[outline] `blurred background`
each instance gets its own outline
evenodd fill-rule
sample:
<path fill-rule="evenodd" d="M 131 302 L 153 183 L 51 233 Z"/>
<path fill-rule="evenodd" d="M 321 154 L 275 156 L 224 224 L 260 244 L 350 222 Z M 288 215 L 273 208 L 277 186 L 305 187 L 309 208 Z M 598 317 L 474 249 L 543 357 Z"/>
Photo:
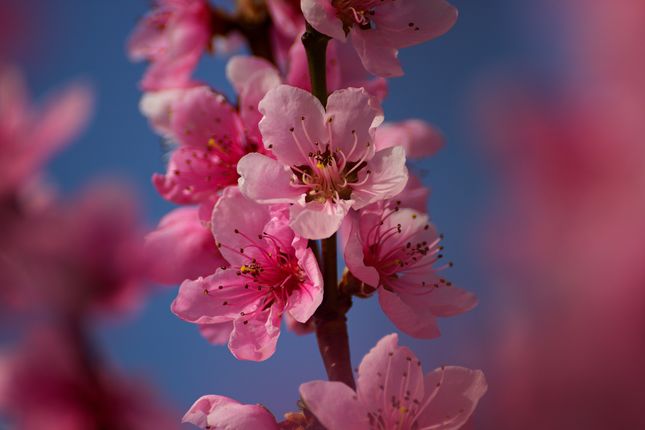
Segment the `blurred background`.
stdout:
<path fill-rule="evenodd" d="M 390 93 L 384 105 L 387 121 L 422 118 L 440 127 L 447 143 L 437 156 L 416 165 L 431 191 L 430 215 L 445 237 L 446 255 L 456 264 L 447 275 L 453 282 L 479 295 L 479 307 L 463 316 L 441 320 L 442 337 L 422 342 L 402 335 L 401 343 L 414 349 L 428 371 L 445 363 L 484 369 L 490 388 L 475 415 L 476 429 L 538 429 L 645 428 L 638 406 L 644 404 L 642 363 L 645 358 L 645 228 L 645 57 L 641 44 L 645 34 L 645 6 L 641 0 L 602 1 L 452 0 L 461 13 L 457 25 L 440 39 L 400 52 L 406 76 L 390 81 Z M 97 102 L 88 130 L 49 164 L 48 173 L 64 194 L 78 190 L 91 178 L 110 176 L 131 183 L 151 228 L 172 206 L 157 195 L 150 182 L 151 174 L 165 170 L 164 147 L 137 109 L 140 95 L 137 85 L 146 65 L 129 63 L 125 50 L 126 40 L 137 21 L 150 7 L 149 1 L 3 0 L 0 9 L 0 48 L 6 60 L 20 67 L 38 100 L 49 91 L 79 77 L 93 86 Z M 295 408 L 298 386 L 304 381 L 325 378 L 314 336 L 300 337 L 284 330 L 275 356 L 263 363 L 238 362 L 225 347 L 213 347 L 203 340 L 195 326 L 181 321 L 168 310 L 178 288 L 156 288 L 142 308 L 124 318 L 100 320 L 95 333 L 101 353 L 120 370 L 145 377 L 180 415 L 202 394 L 222 394 L 247 403 L 261 402 L 278 416 Z M 354 364 L 384 335 L 396 331 L 374 300 L 356 300 L 348 318 Z M 224 76 L 225 57 L 206 57 L 196 75 L 227 95 L 234 94 Z M 6 348 L 16 339 L 16 324 L 0 322 L 0 336 Z"/>

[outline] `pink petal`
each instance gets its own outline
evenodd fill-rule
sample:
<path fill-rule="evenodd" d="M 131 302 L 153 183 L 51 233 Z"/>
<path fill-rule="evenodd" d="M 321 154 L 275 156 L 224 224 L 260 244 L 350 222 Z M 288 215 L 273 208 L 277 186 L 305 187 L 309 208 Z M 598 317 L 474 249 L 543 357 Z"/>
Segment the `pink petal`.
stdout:
<path fill-rule="evenodd" d="M 409 173 L 407 184 L 401 193 L 394 197 L 394 199 L 401 202 L 400 206 L 404 208 L 409 208 L 421 213 L 426 213 L 428 210 L 428 202 L 430 193 L 430 189 L 424 186 L 421 181 L 416 175 Z"/>
<path fill-rule="evenodd" d="M 362 176 L 370 172 L 367 180 L 364 184 L 355 187 L 352 193 L 352 197 L 355 201 L 353 208 L 359 209 L 371 203 L 381 200 L 386 200 L 396 196 L 404 189 L 408 179 L 408 171 L 406 165 L 405 150 L 401 147 L 394 147 L 377 152 L 374 157 L 368 162 L 367 167 L 361 171 L 362 175 L 359 175 L 359 181 L 363 180 Z"/>
<path fill-rule="evenodd" d="M 173 89 L 161 91 L 151 92 L 146 92 L 142 97 L 139 104 L 139 108 L 142 114 L 148 119 L 150 124 L 154 131 L 163 136 L 168 138 L 172 137 L 171 126 L 171 121 L 174 102 L 185 93 L 185 89 Z"/>
<path fill-rule="evenodd" d="M 316 30 L 333 38 L 344 41 L 346 37 L 342 22 L 336 15 L 336 11 L 330 0 L 302 0 L 301 5 L 302 11 L 307 22 L 309 22 Z"/>
<path fill-rule="evenodd" d="M 172 105 L 171 130 L 176 140 L 182 144 L 205 150 L 214 150 L 219 153 L 242 153 L 241 144 L 243 137 L 241 123 L 233 106 L 229 104 L 224 96 L 205 86 L 200 86 L 184 90 L 180 97 L 176 99 Z"/>
<path fill-rule="evenodd" d="M 412 337 L 424 339 L 430 339 L 438 337 L 440 334 L 434 315 L 428 310 L 416 309 L 411 307 L 406 303 L 396 294 L 388 291 L 383 288 L 379 288 L 379 302 L 384 312 L 397 328 Z"/>
<path fill-rule="evenodd" d="M 211 395 L 207 395 L 202 397 L 196 401 L 182 419 L 182 423 L 189 423 L 194 425 L 203 429 L 222 430 L 254 429 L 261 430 L 278 430 L 278 426 L 276 421 L 272 414 L 266 409 L 260 405 L 250 405 L 242 404 L 235 400 L 223 396 Z"/>
<path fill-rule="evenodd" d="M 271 218 L 269 207 L 258 204 L 242 195 L 236 187 L 228 187 L 213 209 L 211 223 L 212 231 L 217 241 L 221 244 L 220 251 L 226 260 L 235 265 L 240 266 L 246 263 L 254 252 L 260 252 L 257 248 L 249 247 L 252 241 L 259 241 L 258 237 L 263 233 Z M 239 249 L 245 249 L 246 256 L 240 255 Z"/>
<path fill-rule="evenodd" d="M 218 268 L 227 264 L 216 247 L 214 238 L 209 228 L 200 221 L 196 207 L 177 208 L 162 218 L 157 229 L 146 236 L 146 253 L 152 262 L 153 267 L 152 278 L 155 282 L 166 284 L 178 284 L 187 279 L 193 279 L 213 273 Z"/>
<path fill-rule="evenodd" d="M 366 266 L 364 262 L 364 256 L 363 245 L 360 234 L 359 222 L 364 222 L 356 212 L 352 212 L 346 217 L 341 230 L 341 242 L 344 246 L 344 256 L 347 267 L 354 276 L 366 284 L 375 288 L 380 285 L 379 275 L 377 270 L 373 267 Z"/>
<path fill-rule="evenodd" d="M 256 57 L 237 56 L 231 59 L 227 65 L 227 76 L 233 85 L 239 96 L 240 116 L 245 127 L 248 136 L 258 142 L 262 141 L 260 133 L 258 128 L 258 124 L 262 117 L 258 109 L 259 103 L 270 90 L 277 87 L 282 83 L 282 79 L 277 69 L 270 63 L 263 59 Z"/>
<path fill-rule="evenodd" d="M 477 406 L 479 400 L 487 390 L 487 384 L 483 374 L 480 370 L 472 370 L 461 367 L 447 366 L 429 373 L 425 379 L 426 396 L 435 396 L 426 409 L 417 419 L 420 427 L 431 427 L 438 430 L 456 430 L 462 427 L 468 420 Z"/>
<path fill-rule="evenodd" d="M 386 78 L 403 76 L 404 72 L 397 58 L 399 52 L 396 48 L 391 46 L 387 38 L 381 33 L 371 30 L 364 30 L 353 28 L 351 31 L 351 41 L 355 48 L 366 70 L 375 75 Z"/>
<path fill-rule="evenodd" d="M 312 381 L 300 385 L 300 394 L 307 407 L 327 430 L 346 430 L 350 429 L 355 430 L 370 429 L 368 417 L 368 410 L 359 402 L 355 392 L 342 382 Z"/>
<path fill-rule="evenodd" d="M 316 258 L 311 249 L 307 249 L 299 260 L 299 263 L 305 272 L 310 282 L 303 282 L 301 288 L 293 292 L 289 297 L 289 303 L 287 309 L 290 315 L 297 321 L 301 323 L 305 323 L 311 318 L 323 299 L 323 283 L 322 276 Z"/>
<path fill-rule="evenodd" d="M 279 73 L 275 66 L 268 61 L 259 57 L 240 56 L 233 56 L 228 62 L 226 66 L 226 74 L 227 78 L 234 88 L 237 94 L 241 93 L 249 86 L 249 82 L 258 74 L 262 75 L 266 74 L 279 77 Z"/>
<path fill-rule="evenodd" d="M 166 38 L 163 31 L 167 23 L 171 13 L 166 9 L 158 9 L 153 11 L 142 19 L 135 28 L 128 42 L 128 52 L 129 56 L 132 61 L 140 61 L 157 57 L 162 53 L 166 44 Z"/>
<path fill-rule="evenodd" d="M 243 157 L 239 162 L 237 166 L 237 170 L 240 176 L 238 182 L 240 191 L 250 199 L 264 204 L 287 203 L 295 201 L 303 192 L 291 186 L 291 181 L 293 174 L 289 168 L 277 161 L 259 153 L 251 153 Z"/>
<path fill-rule="evenodd" d="M 449 317 L 461 314 L 473 309 L 477 304 L 477 299 L 474 294 L 457 287 L 439 283 L 437 287 L 432 287 L 432 291 L 430 294 L 420 297 L 413 294 L 407 295 L 403 293 L 399 293 L 402 299 L 413 306 L 423 306 L 434 315 L 440 317 Z"/>
<path fill-rule="evenodd" d="M 422 399 L 424 395 L 422 368 L 414 353 L 407 348 L 398 346 L 398 335 L 392 334 L 381 339 L 377 344 L 362 360 L 358 370 L 358 378 L 357 383 L 359 399 L 364 406 L 370 410 L 375 410 L 383 405 L 392 405 L 392 399 L 402 400 L 401 395 L 408 397 L 410 402 L 414 399 Z M 400 390 L 403 386 L 407 387 L 408 394 Z M 386 415 L 389 411 L 383 411 Z"/>
<path fill-rule="evenodd" d="M 398 123 L 385 124 L 377 129 L 375 139 L 375 143 L 377 151 L 388 147 L 401 146 L 405 147 L 406 157 L 409 159 L 413 159 L 431 156 L 435 154 L 444 144 L 444 137 L 436 128 L 422 120 L 410 120 Z"/>
<path fill-rule="evenodd" d="M 240 360 L 263 361 L 269 358 L 274 354 L 280 331 L 281 313 L 274 307 L 262 312 L 256 312 L 252 317 L 235 319 L 234 328 L 229 341 L 229 348 L 233 355 Z"/>
<path fill-rule="evenodd" d="M 438 37 L 450 30 L 457 20 L 458 12 L 456 8 L 444 0 L 398 0 L 394 2 L 384 2 L 379 6 L 378 11 L 373 17 L 376 24 L 376 30 L 369 30 L 382 34 L 392 47 L 401 48 L 418 44 Z"/>
<path fill-rule="evenodd" d="M 335 204 L 328 202 L 323 203 L 311 202 L 305 204 L 299 203 L 291 206 L 291 221 L 290 225 L 297 234 L 304 238 L 315 240 L 328 238 L 338 230 L 345 216 L 349 211 L 351 202 L 342 200 Z"/>
<path fill-rule="evenodd" d="M 185 321 L 202 324 L 221 323 L 240 318 L 241 313 L 250 313 L 256 310 L 258 302 L 264 293 L 251 288 L 245 288 L 246 280 L 242 277 L 237 275 L 237 271 L 233 269 L 220 270 L 214 274 L 205 278 L 184 281 L 181 285 L 177 296 L 171 306 L 172 312 Z"/>
<path fill-rule="evenodd" d="M 374 130 L 383 120 L 383 112 L 377 102 L 362 88 L 350 88 L 333 92 L 329 97 L 327 104 L 325 119 L 331 131 L 330 147 L 332 151 L 339 149 L 343 152 L 349 161 L 365 159 L 370 159 L 374 153 L 374 144 L 373 140 Z"/>
<path fill-rule="evenodd" d="M 228 343 L 231 333 L 233 329 L 233 321 L 221 323 L 200 324 L 199 329 L 202 336 L 208 340 L 211 344 L 218 345 L 224 345 Z"/>
<path fill-rule="evenodd" d="M 157 174 L 153 175 L 152 181 L 160 195 L 166 199 L 177 204 L 192 204 L 215 200 L 217 191 L 227 186 L 237 184 L 237 174 L 233 166 L 223 162 L 220 158 L 215 156 L 209 151 L 185 146 L 181 146 L 172 153 L 165 175 Z"/>
<path fill-rule="evenodd" d="M 259 125 L 265 147 L 271 151 L 281 163 L 290 166 L 308 164 L 308 153 L 317 151 L 316 143 L 323 147 L 327 144 L 328 135 L 324 123 L 324 109 L 320 102 L 310 93 L 301 89 L 285 85 L 281 85 L 267 93 L 264 99 L 259 103 L 259 110 L 264 116 Z"/>

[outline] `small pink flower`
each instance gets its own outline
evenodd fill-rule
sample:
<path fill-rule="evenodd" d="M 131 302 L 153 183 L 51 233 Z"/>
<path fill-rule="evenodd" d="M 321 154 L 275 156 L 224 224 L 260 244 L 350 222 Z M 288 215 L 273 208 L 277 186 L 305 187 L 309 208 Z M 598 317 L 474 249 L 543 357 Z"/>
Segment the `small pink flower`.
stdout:
<path fill-rule="evenodd" d="M 302 0 L 302 10 L 307 21 L 317 30 L 333 38 L 343 41 L 349 36 L 365 67 L 368 71 L 378 76 L 391 77 L 404 75 L 397 57 L 398 49 L 418 44 L 440 36 L 449 30 L 455 23 L 458 13 L 456 9 L 444 0 Z"/>
<path fill-rule="evenodd" d="M 141 83 L 142 88 L 147 91 L 162 90 L 160 89 L 182 87 L 190 83 L 190 78 L 202 54 L 209 46 L 211 33 L 210 24 L 210 10 L 207 0 L 158 0 L 155 4 L 155 8 L 139 22 L 129 40 L 128 47 L 130 58 L 134 61 L 146 60 L 151 63 Z"/>
<path fill-rule="evenodd" d="M 398 335 L 392 334 L 383 338 L 363 359 L 359 367 L 356 392 L 341 382 L 313 381 L 300 385 L 300 393 L 307 407 L 328 430 L 368 430 L 372 429 L 393 430 L 455 430 L 461 428 L 473 413 L 479 400 L 487 391 L 487 385 L 482 371 L 453 366 L 444 366 L 424 375 L 420 362 L 410 349 L 398 346 Z"/>
<path fill-rule="evenodd" d="M 153 175 L 153 182 L 160 194 L 169 201 L 179 204 L 200 204 L 201 219 L 209 220 L 211 209 L 223 188 L 237 183 L 238 176 L 236 166 L 241 157 L 250 152 L 260 150 L 255 137 L 245 132 L 244 120 L 224 96 L 215 92 L 206 86 L 197 86 L 190 88 L 145 94 L 141 104 L 141 109 L 149 118 L 153 128 L 178 145 L 172 153 L 165 175 L 157 174 Z"/>
<path fill-rule="evenodd" d="M 213 233 L 220 247 L 220 251 L 231 267 L 219 270 L 212 275 L 183 283 L 172 306 L 173 312 L 184 320 L 202 325 L 207 324 L 232 322 L 233 326 L 228 345 L 232 353 L 239 359 L 259 361 L 267 359 L 274 353 L 280 330 L 280 322 L 285 311 L 302 324 L 307 322 L 322 301 L 322 278 L 313 252 L 307 246 L 307 240 L 297 237 L 289 227 L 286 210 L 279 208 L 272 210 L 267 206 L 260 205 L 244 197 L 236 187 L 227 188 L 214 209 L 212 220 Z"/>
<path fill-rule="evenodd" d="M 476 305 L 476 299 L 474 295 L 456 287 L 436 273 L 444 267 L 434 267 L 441 257 L 440 238 L 426 215 L 410 209 L 401 209 L 393 202 L 379 202 L 351 215 L 342 229 L 345 261 L 352 274 L 366 284 L 378 290 L 380 304 L 384 311 L 399 329 L 412 336 L 420 338 L 432 338 L 439 335 L 435 317 L 448 317 L 468 311 Z"/>
<path fill-rule="evenodd" d="M 374 131 L 383 118 L 380 108 L 364 90 L 352 88 L 335 92 L 330 95 L 326 110 L 312 94 L 297 88 L 281 85 L 268 93 L 259 106 L 264 116 L 259 125 L 265 147 L 271 150 L 277 160 L 258 154 L 250 154 L 241 159 L 238 165 L 240 190 L 248 197 L 262 204 L 290 203 L 290 224 L 297 234 L 309 239 L 327 238 L 336 232 L 350 208 L 359 209 L 373 202 L 395 196 L 403 190 L 408 178 L 403 147 L 397 147 L 375 152 Z"/>
<path fill-rule="evenodd" d="M 210 429 L 215 430 L 220 429 L 241 430 L 245 429 L 262 430 L 278 430 L 279 426 L 274 417 L 266 408 L 261 405 L 255 405 L 243 404 L 233 399 L 227 397 L 215 395 L 206 395 L 197 400 L 191 407 L 183 418 L 182 422 L 192 424 L 202 429 Z"/>
<path fill-rule="evenodd" d="M 200 220 L 197 207 L 185 207 L 173 210 L 161 219 L 158 228 L 146 236 L 146 253 L 152 261 L 151 278 L 156 282 L 164 284 L 178 284 L 187 279 L 192 279 L 212 273 L 218 268 L 227 264 L 218 250 L 209 226 Z"/>
<path fill-rule="evenodd" d="M 87 123 L 91 112 L 92 100 L 91 91 L 85 86 L 76 84 L 50 97 L 45 105 L 40 109 L 31 106 L 22 76 L 16 69 L 0 66 L 0 198 L 8 194 L 14 194 L 37 175 L 42 167 L 52 156 L 75 138 Z"/>

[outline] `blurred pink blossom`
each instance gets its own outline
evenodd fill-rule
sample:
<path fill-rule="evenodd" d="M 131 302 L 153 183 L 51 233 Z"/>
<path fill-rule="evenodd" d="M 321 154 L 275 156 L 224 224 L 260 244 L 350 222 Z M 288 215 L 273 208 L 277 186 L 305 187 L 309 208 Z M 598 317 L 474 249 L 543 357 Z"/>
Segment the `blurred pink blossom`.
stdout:
<path fill-rule="evenodd" d="M 358 369 L 357 392 L 340 382 L 314 381 L 301 385 L 300 392 L 305 405 L 328 430 L 367 430 L 377 428 L 387 430 L 402 430 L 429 429 L 452 430 L 461 429 L 474 411 L 480 398 L 486 393 L 487 385 L 482 372 L 454 366 L 444 366 L 424 375 L 420 362 L 410 349 L 398 345 L 398 335 L 392 334 L 383 338 L 363 359 Z"/>

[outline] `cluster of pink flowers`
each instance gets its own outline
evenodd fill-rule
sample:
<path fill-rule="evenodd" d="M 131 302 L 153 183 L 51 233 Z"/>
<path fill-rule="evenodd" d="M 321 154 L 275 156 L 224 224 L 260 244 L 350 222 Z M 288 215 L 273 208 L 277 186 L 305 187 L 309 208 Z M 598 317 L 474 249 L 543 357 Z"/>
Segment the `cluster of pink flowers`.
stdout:
<path fill-rule="evenodd" d="M 454 286 L 442 273 L 453 264 L 442 263 L 441 238 L 426 212 L 428 191 L 409 169 L 406 160 L 431 155 L 443 144 L 442 135 L 420 119 L 385 125 L 381 103 L 387 94 L 387 78 L 404 74 L 397 58 L 398 49 L 430 40 L 450 30 L 458 11 L 444 0 L 339 0 L 267 1 L 265 12 L 270 26 L 261 41 L 246 25 L 244 34 L 255 56 L 234 56 L 225 70 L 238 100 L 233 100 L 191 77 L 201 55 L 210 48 L 213 37 L 231 35 L 221 24 L 223 12 L 200 0 L 161 0 L 134 32 L 129 47 L 131 57 L 151 62 L 142 83 L 141 110 L 154 130 L 173 145 L 165 174 L 154 174 L 152 181 L 162 198 L 183 206 L 170 212 L 145 241 L 159 266 L 154 279 L 165 284 L 182 283 L 171 311 L 185 321 L 198 325 L 203 335 L 213 344 L 225 344 L 237 359 L 257 361 L 269 359 L 276 350 L 282 318 L 297 332 L 319 329 L 315 318 L 332 291 L 350 299 L 353 292 L 367 298 L 377 291 L 382 309 L 399 329 L 416 338 L 430 339 L 439 336 L 436 319 L 465 313 L 476 305 L 475 295 Z M 300 386 L 304 410 L 280 423 L 260 405 L 244 405 L 223 396 L 203 396 L 193 406 L 183 419 L 204 429 L 296 428 L 298 420 L 327 428 L 458 429 L 467 421 L 487 387 L 481 372 L 446 366 L 423 377 L 419 361 L 391 335 L 383 339 L 361 363 L 357 393 L 342 382 L 311 382 Z M 336 249 L 317 245 L 338 234 L 346 265 L 344 280 L 339 286 L 323 260 L 336 259 Z M 323 42 L 324 71 L 312 69 L 312 49 L 300 41 L 302 35 Z M 226 18 L 234 22 L 250 6 L 240 1 L 238 15 Z M 331 91 L 322 96 L 311 90 L 321 85 Z M 270 43 L 270 51 L 256 49 L 261 42 Z"/>

